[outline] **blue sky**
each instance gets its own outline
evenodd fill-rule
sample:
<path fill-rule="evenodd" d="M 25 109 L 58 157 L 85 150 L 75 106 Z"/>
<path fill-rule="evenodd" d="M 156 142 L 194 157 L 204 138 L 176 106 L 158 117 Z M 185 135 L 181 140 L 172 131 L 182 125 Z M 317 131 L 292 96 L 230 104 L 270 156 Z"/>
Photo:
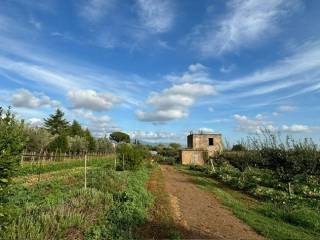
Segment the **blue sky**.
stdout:
<path fill-rule="evenodd" d="M 320 2 L 316 0 L 268 0 L 196 0 L 123 0 L 81 0 L 73 1 L 51 0 L 1 0 L 0 8 L 0 105 L 13 107 L 15 112 L 31 124 L 41 125 L 42 119 L 59 107 L 65 111 L 68 120 L 77 119 L 85 126 L 89 127 L 97 137 L 116 130 L 127 131 L 132 137 L 153 142 L 185 141 L 186 132 L 199 130 L 220 132 L 231 142 L 266 128 L 272 131 L 291 135 L 297 138 L 312 137 L 318 140 L 320 129 L 319 107 L 320 87 Z"/>

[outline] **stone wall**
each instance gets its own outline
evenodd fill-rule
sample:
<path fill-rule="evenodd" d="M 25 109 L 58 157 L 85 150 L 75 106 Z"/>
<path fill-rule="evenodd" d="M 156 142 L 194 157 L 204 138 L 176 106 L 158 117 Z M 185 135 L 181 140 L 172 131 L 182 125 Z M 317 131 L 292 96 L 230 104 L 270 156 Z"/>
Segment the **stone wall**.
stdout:
<path fill-rule="evenodd" d="M 181 163 L 184 165 L 188 165 L 193 164 L 198 165 L 202 165 L 205 163 L 204 159 L 205 151 L 201 150 L 184 149 L 186 150 L 180 150 L 180 155 Z"/>

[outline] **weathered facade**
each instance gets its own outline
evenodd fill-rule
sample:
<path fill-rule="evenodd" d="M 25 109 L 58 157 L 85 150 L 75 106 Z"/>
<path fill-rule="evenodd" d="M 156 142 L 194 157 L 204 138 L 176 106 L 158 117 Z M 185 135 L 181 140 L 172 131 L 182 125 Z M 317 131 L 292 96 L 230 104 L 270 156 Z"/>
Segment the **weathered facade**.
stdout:
<path fill-rule="evenodd" d="M 187 140 L 187 148 L 180 151 L 180 159 L 181 163 L 186 165 L 190 164 L 203 165 L 209 157 L 213 156 L 218 152 L 223 151 L 222 138 L 221 134 L 219 134 L 197 133 L 199 134 L 192 134 L 188 135 Z"/>

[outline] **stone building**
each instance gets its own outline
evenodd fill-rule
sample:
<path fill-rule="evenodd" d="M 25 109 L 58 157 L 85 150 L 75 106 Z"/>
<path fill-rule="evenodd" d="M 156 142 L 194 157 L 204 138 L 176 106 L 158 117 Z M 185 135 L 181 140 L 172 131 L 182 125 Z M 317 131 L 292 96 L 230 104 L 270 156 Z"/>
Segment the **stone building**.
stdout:
<path fill-rule="evenodd" d="M 180 160 L 182 164 L 186 165 L 190 164 L 203 165 L 209 157 L 213 156 L 218 152 L 223 151 L 222 136 L 221 134 L 217 134 L 201 133 L 195 134 L 191 133 L 187 138 L 187 148 L 180 151 Z"/>

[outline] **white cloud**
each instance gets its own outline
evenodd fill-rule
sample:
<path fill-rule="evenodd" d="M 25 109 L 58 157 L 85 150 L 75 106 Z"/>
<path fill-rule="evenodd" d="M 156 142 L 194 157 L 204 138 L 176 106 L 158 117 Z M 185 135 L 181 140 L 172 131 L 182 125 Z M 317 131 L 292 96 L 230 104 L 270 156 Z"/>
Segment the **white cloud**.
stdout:
<path fill-rule="evenodd" d="M 131 139 L 136 139 L 145 141 L 150 142 L 169 141 L 173 141 L 178 138 L 177 137 L 176 134 L 171 132 L 158 131 L 133 131 L 129 133 Z"/>
<path fill-rule="evenodd" d="M 210 128 L 204 127 L 201 128 L 200 129 L 199 127 L 198 132 L 205 133 L 214 133 L 214 130 Z"/>
<path fill-rule="evenodd" d="M 112 95 L 114 94 L 106 93 L 97 93 L 96 91 L 92 90 L 72 90 L 68 92 L 68 97 L 71 102 L 72 102 L 73 108 L 78 109 L 85 109 L 97 111 L 102 111 L 111 109 L 115 104 L 120 103 L 120 101 L 119 97 Z"/>
<path fill-rule="evenodd" d="M 277 108 L 278 112 L 292 112 L 296 110 L 296 107 L 295 106 L 287 105 L 283 105 L 281 106 L 280 106 Z"/>
<path fill-rule="evenodd" d="M 264 130 L 267 130 L 273 132 L 277 131 L 277 127 L 273 126 L 272 122 L 267 120 L 260 114 L 259 114 L 254 118 L 250 118 L 244 115 L 235 114 L 233 117 L 237 122 L 238 120 L 238 125 L 236 125 L 235 129 L 242 132 L 251 133 L 260 133 Z"/>
<path fill-rule="evenodd" d="M 81 109 L 77 109 L 72 112 L 77 116 L 80 117 L 86 120 L 87 124 L 87 126 L 93 134 L 97 137 L 103 137 L 115 131 L 120 131 L 121 129 L 113 122 L 111 117 L 107 115 L 103 114 L 95 114 L 91 111 L 89 109 L 89 111 Z"/>
<path fill-rule="evenodd" d="M 138 12 L 139 17 L 141 22 L 150 32 L 157 33 L 161 33 L 166 32 L 170 30 L 173 24 L 174 20 L 174 14 L 173 10 L 172 1 L 168 0 L 137 0 Z"/>
<path fill-rule="evenodd" d="M 28 120 L 26 121 L 31 125 L 29 126 L 36 127 L 41 127 L 43 124 L 43 120 L 39 118 L 31 118 Z"/>
<path fill-rule="evenodd" d="M 212 85 L 200 83 L 184 83 L 182 84 L 176 84 L 166 89 L 159 93 L 152 93 L 147 100 L 146 103 L 150 105 L 154 106 L 155 110 L 150 112 L 138 111 L 137 114 L 138 119 L 142 121 L 159 122 L 163 122 L 175 119 L 183 118 L 188 116 L 188 108 L 192 106 L 198 98 L 205 96 L 214 95 L 216 92 L 214 86 Z"/>
<path fill-rule="evenodd" d="M 55 100 L 51 100 L 50 97 L 47 96 L 41 93 L 33 93 L 26 89 L 18 89 L 12 96 L 12 97 L 11 101 L 14 107 L 35 108 L 45 107 L 48 106 L 53 107 L 57 107 L 61 104 L 59 102 Z"/>
<path fill-rule="evenodd" d="M 165 79 L 174 82 L 207 82 L 207 83 L 215 81 L 211 78 L 207 67 L 199 63 L 195 63 L 188 66 L 188 71 L 187 71 L 180 75 L 181 74 L 170 74 L 165 76 Z"/>
<path fill-rule="evenodd" d="M 283 131 L 293 133 L 303 133 L 308 132 L 312 129 L 309 126 L 305 125 L 298 124 L 294 124 L 290 126 L 286 125 L 283 125 L 282 128 Z"/>
<path fill-rule="evenodd" d="M 85 0 L 87 1 L 83 1 L 79 9 L 79 15 L 91 22 L 96 22 L 100 20 L 109 13 L 112 8 L 114 5 L 115 1 L 113 0 Z"/>
<path fill-rule="evenodd" d="M 267 1 L 261 0 L 232 0 L 227 3 L 227 15 L 218 21 L 211 19 L 209 23 L 197 27 L 191 36 L 193 45 L 205 56 L 215 56 L 245 47 L 252 47 L 256 44 L 277 31 L 281 20 L 296 10 L 300 5 L 300 1 L 296 0 L 289 1 L 283 0 L 271 0 Z"/>

